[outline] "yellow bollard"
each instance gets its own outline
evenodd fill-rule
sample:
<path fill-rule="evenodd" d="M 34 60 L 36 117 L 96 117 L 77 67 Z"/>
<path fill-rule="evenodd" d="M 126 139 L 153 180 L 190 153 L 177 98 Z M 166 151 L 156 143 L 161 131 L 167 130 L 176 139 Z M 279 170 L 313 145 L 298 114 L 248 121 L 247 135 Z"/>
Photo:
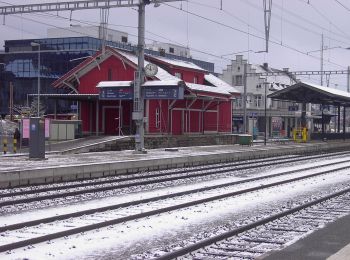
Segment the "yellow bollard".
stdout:
<path fill-rule="evenodd" d="M 4 137 L 3 140 L 3 153 L 6 154 L 7 152 L 7 137 Z"/>
<path fill-rule="evenodd" d="M 302 140 L 303 142 L 307 142 L 308 135 L 307 130 L 307 128 L 303 128 L 302 131 Z"/>
<path fill-rule="evenodd" d="M 292 131 L 293 133 L 293 140 L 296 141 L 297 139 L 297 132 L 295 128 L 294 127 Z"/>

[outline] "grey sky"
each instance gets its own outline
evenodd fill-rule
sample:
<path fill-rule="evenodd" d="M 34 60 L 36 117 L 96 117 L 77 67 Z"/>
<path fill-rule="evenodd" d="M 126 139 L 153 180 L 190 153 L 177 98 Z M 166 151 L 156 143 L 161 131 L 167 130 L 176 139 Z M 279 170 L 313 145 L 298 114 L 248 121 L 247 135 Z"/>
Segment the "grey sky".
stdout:
<path fill-rule="evenodd" d="M 293 70 L 320 70 L 320 52 L 315 52 L 308 56 L 302 53 L 321 49 L 321 33 L 324 33 L 325 45 L 329 47 L 350 47 L 350 0 L 273 0 L 270 41 L 269 53 L 253 53 L 265 49 L 264 32 L 264 23 L 263 0 L 223 0 L 223 10 L 220 10 L 220 0 L 191 0 L 169 4 L 163 4 L 155 9 L 152 4 L 146 8 L 146 35 L 148 39 L 187 45 L 191 48 L 192 56 L 215 63 L 217 72 L 221 72 L 229 62 L 229 60 L 204 54 L 193 50 L 198 50 L 218 56 L 226 54 L 250 50 L 250 53 L 243 53 L 250 63 L 259 63 L 268 62 L 272 67 L 279 68 L 287 67 Z M 72 20 L 41 14 L 26 14 L 6 17 L 5 24 L 0 27 L 0 41 L 7 39 L 20 39 L 46 37 L 46 29 L 53 26 L 65 27 L 71 24 L 79 24 L 77 20 L 84 21 L 84 24 L 99 23 L 99 10 L 73 12 Z M 136 37 L 131 36 L 137 34 L 137 12 L 129 8 L 116 8 L 110 10 L 109 28 L 128 32 L 130 41 L 136 43 Z M 350 51 L 339 48 L 324 51 L 324 70 L 344 70 L 350 63 Z M 0 2 L 1 7 L 7 3 L 17 4 L 55 2 L 59 0 L 6 0 Z M 346 76 L 331 76 L 330 85 L 339 84 L 338 88 L 345 89 Z M 319 84 L 319 77 L 305 79 Z M 70 12 L 60 12 L 60 16 L 69 17 Z M 205 17 L 218 23 L 211 22 L 197 16 Z M 232 59 L 235 55 L 229 55 L 224 58 Z M 186 10 L 194 14 L 186 14 Z M 338 3 L 344 4 L 344 8 Z M 248 38 L 248 30 L 251 35 Z"/>

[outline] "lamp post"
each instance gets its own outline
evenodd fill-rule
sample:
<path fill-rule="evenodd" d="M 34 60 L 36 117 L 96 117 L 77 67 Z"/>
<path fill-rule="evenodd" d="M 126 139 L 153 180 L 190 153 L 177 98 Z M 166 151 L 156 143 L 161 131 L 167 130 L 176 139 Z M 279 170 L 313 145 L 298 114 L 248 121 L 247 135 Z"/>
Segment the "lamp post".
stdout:
<path fill-rule="evenodd" d="M 264 88 L 265 92 L 264 109 L 265 123 L 264 140 L 264 144 L 266 147 L 267 137 L 267 84 L 268 84 L 265 78 L 264 84 L 265 90 Z"/>
<path fill-rule="evenodd" d="M 40 50 L 41 45 L 40 44 L 35 42 L 31 42 L 31 46 L 34 47 L 38 47 L 38 77 L 37 94 L 37 117 L 40 117 L 40 86 L 40 81 L 41 65 L 40 56 L 41 48 Z"/>

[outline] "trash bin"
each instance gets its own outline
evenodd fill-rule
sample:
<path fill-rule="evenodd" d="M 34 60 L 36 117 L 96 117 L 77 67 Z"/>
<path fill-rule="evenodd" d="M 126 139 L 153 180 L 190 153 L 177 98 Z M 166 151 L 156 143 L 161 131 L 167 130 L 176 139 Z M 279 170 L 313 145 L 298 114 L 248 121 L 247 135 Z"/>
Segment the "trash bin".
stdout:
<path fill-rule="evenodd" d="M 252 145 L 252 135 L 244 134 L 243 135 L 239 135 L 238 138 L 238 143 L 241 145 Z"/>

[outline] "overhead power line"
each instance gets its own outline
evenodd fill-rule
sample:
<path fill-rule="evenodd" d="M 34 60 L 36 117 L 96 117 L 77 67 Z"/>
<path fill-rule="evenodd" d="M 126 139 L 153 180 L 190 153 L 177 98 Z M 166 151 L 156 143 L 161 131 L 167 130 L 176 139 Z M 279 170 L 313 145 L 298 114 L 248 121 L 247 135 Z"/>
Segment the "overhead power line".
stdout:
<path fill-rule="evenodd" d="M 236 31 L 253 37 L 265 41 L 265 38 L 261 36 L 239 29 L 234 27 L 215 20 L 186 10 L 184 10 L 175 6 L 168 4 L 164 4 L 174 9 L 176 9 L 182 12 L 187 12 L 190 14 L 194 16 L 210 22 L 227 28 Z M 296 52 L 318 60 L 320 60 L 320 58 L 312 55 L 307 54 L 305 51 L 302 51 L 294 47 L 275 41 L 269 40 L 269 43 L 273 43 L 274 44 Z M 329 61 L 327 61 L 331 64 L 341 67 L 345 68 L 345 66 Z"/>
<path fill-rule="evenodd" d="M 275 2 L 274 6 L 276 9 L 283 10 L 283 13 L 285 13 L 295 18 L 299 21 L 299 20 L 304 22 L 305 24 L 309 24 L 321 30 L 317 32 L 309 28 L 296 23 L 293 21 L 284 17 L 284 21 L 294 26 L 302 29 L 308 32 L 314 33 L 316 35 L 320 35 L 323 31 L 327 31 L 328 29 L 316 23 L 311 21 L 300 15 L 295 13 L 289 9 L 282 7 L 276 3 Z M 258 10 L 262 10 L 260 6 L 257 5 L 245 0 L 241 0 L 241 2 Z M 343 44 L 348 45 L 350 44 L 349 42 L 345 42 L 338 39 L 333 38 L 329 36 L 325 36 L 325 38 L 338 42 Z M 332 35 L 345 39 L 350 39 L 346 35 L 334 32 L 331 32 Z M 276 12 L 271 15 L 279 19 L 281 19 L 281 18 Z"/>
<path fill-rule="evenodd" d="M 339 1 L 337 0 L 334 1 L 336 2 L 340 5 L 346 10 L 350 12 L 350 8 L 349 8 Z"/>

